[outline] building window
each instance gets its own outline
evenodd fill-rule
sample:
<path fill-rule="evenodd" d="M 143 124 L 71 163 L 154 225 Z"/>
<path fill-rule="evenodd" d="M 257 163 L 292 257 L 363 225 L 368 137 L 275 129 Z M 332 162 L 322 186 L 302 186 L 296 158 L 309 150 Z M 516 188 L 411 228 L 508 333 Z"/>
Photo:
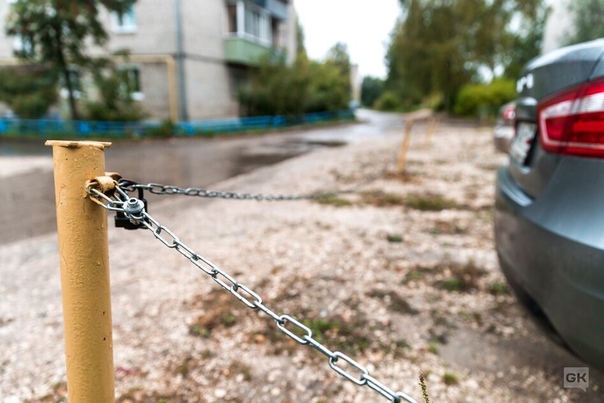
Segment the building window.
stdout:
<path fill-rule="evenodd" d="M 228 27 L 228 32 L 235 35 L 268 45 L 272 44 L 273 38 L 272 19 L 269 12 L 265 9 L 247 1 L 243 0 L 239 0 L 234 4 L 227 5 Z"/>
<path fill-rule="evenodd" d="M 133 4 L 127 8 L 127 10 L 123 13 L 112 13 L 112 24 L 113 32 L 118 33 L 133 33 L 137 31 L 137 24 L 136 17 Z"/>
<path fill-rule="evenodd" d="M 247 69 L 231 66 L 229 68 L 229 84 L 231 97 L 234 99 L 237 99 L 241 90 L 249 85 L 249 74 Z"/>
<path fill-rule="evenodd" d="M 231 33 L 235 33 L 238 31 L 237 26 L 237 9 L 236 5 L 228 5 L 227 7 L 228 19 L 228 32 Z"/>
<path fill-rule="evenodd" d="M 133 100 L 140 101 L 144 99 L 144 95 L 142 91 L 141 82 L 141 76 L 139 68 L 134 66 L 120 66 L 120 70 L 123 80 L 121 91 L 123 91 L 124 96 L 128 94 Z"/>

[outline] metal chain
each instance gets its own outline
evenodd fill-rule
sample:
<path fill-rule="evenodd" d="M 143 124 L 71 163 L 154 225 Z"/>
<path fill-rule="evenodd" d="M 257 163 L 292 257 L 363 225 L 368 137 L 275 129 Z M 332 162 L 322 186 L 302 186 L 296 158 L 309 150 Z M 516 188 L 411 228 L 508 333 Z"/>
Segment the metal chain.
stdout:
<path fill-rule="evenodd" d="M 151 183 L 145 184 L 123 178 L 119 180 L 119 185 L 125 192 L 132 192 L 139 189 L 148 191 L 153 194 L 160 195 L 181 195 L 208 198 L 216 198 L 236 200 L 279 201 L 314 200 L 319 200 L 357 192 L 361 187 L 383 176 L 388 171 L 388 166 L 398 160 L 398 154 L 396 153 L 388 160 L 386 160 L 382 168 L 377 172 L 358 183 L 346 189 L 328 192 L 323 192 L 312 194 L 279 194 L 275 195 L 271 194 L 251 193 L 213 190 L 192 187 L 186 188 L 155 183 Z"/>
<path fill-rule="evenodd" d="M 155 238 L 167 247 L 180 253 L 199 269 L 250 309 L 262 311 L 275 321 L 276 326 L 280 331 L 299 344 L 310 346 L 324 355 L 329 359 L 329 366 L 340 375 L 359 386 L 366 386 L 388 399 L 393 403 L 417 403 L 414 399 L 400 391 L 396 392 L 386 386 L 371 376 L 366 368 L 345 354 L 338 351 L 331 351 L 313 337 L 312 330 L 294 317 L 289 315 L 279 315 L 265 305 L 261 296 L 250 288 L 239 282 L 229 274 L 184 244 L 170 229 L 162 225 L 145 211 L 142 201 L 128 196 L 127 191 L 134 188 L 123 187 L 117 183 L 112 198 L 92 186 L 86 187 L 91 199 L 108 211 L 121 212 L 134 224 L 141 224 L 153 234 Z M 343 361 L 354 373 L 337 364 Z M 168 194 L 174 190 L 167 190 Z M 172 186 L 165 189 L 173 189 Z M 161 191 L 166 190 L 162 187 Z"/>
<path fill-rule="evenodd" d="M 120 187 L 127 192 L 131 192 L 140 189 L 148 191 L 153 194 L 160 195 L 181 195 L 208 198 L 217 198 L 237 200 L 274 201 L 316 200 L 324 199 L 343 194 L 353 193 L 356 189 L 350 189 L 333 192 L 318 193 L 314 194 L 284 195 L 280 195 L 223 191 L 212 190 L 200 188 L 185 188 L 155 183 L 142 184 L 134 181 L 122 179 L 119 183 Z"/>

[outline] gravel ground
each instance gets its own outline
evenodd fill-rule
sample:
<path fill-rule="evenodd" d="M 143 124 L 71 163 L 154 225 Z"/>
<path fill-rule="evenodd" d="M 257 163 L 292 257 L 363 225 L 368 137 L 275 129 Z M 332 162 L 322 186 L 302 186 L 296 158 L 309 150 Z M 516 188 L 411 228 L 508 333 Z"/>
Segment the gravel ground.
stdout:
<path fill-rule="evenodd" d="M 149 207 L 153 217 L 171 229 L 183 242 L 262 296 L 266 305 L 278 314 L 289 314 L 312 328 L 314 337 L 327 347 L 351 356 L 387 387 L 405 392 L 422 402 L 419 375 L 424 373 L 431 402 L 602 402 L 604 376 L 592 368 L 588 392 L 563 389 L 562 367 L 584 365 L 543 338 L 508 292 L 493 250 L 492 206 L 495 169 L 506 160 L 493 150 L 490 131 L 442 124 L 428 146 L 419 127 L 410 146 L 406 174 L 397 175 L 393 158 L 400 146 L 401 134 L 394 131 L 378 139 L 318 151 L 217 184 L 214 188 L 269 193 L 303 193 L 346 188 L 362 183 L 354 193 L 324 201 L 262 202 L 168 198 Z M 130 232 L 111 228 L 110 240 L 116 393 L 119 402 L 372 402 L 387 401 L 367 387 L 358 387 L 333 371 L 323 354 L 285 338 L 266 315 L 249 310 L 175 252 L 163 247 L 148 231 Z M 62 319 L 56 233 L 0 245 L 0 343 L 0 401 L 5 402 L 57 402 L 66 400 Z M 45 162 L 36 160 L 36 169 L 49 169 Z"/>

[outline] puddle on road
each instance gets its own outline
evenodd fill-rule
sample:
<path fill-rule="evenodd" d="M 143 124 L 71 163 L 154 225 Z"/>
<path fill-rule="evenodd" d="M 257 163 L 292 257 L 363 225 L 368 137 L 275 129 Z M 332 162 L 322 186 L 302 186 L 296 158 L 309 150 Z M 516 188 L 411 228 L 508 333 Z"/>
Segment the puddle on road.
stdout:
<path fill-rule="evenodd" d="M 344 146 L 346 142 L 335 140 L 312 139 L 273 136 L 269 138 L 227 139 L 173 139 L 165 141 L 144 141 L 137 143 L 116 143 L 106 152 L 106 166 L 108 170 L 119 172 L 126 178 L 146 183 L 152 182 L 185 187 L 205 187 L 234 176 L 250 172 L 258 168 L 275 164 L 320 148 Z M 0 224 L 4 229 L 0 234 L 0 244 L 44 234 L 56 230 L 53 174 L 49 171 L 30 171 L 24 173 L 0 178 L 0 185 L 5 191 L 0 194 Z M 46 155 L 51 159 L 51 148 L 43 146 L 43 141 L 18 143 L 1 141 L 0 146 L 0 156 L 13 155 Z"/>

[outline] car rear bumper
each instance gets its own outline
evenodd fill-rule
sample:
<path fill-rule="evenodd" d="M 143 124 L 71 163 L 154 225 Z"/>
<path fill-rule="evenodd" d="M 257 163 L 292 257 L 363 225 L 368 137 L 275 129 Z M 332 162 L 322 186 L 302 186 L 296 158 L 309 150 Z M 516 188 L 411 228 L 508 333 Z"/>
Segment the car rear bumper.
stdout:
<path fill-rule="evenodd" d="M 496 248 L 503 272 L 512 284 L 533 301 L 538 306 L 557 333 L 571 350 L 584 360 L 595 367 L 604 368 L 604 220 L 601 206 L 604 196 L 596 203 L 577 202 L 568 204 L 572 199 L 568 195 L 589 195 L 586 189 L 572 188 L 585 186 L 584 181 L 577 180 L 565 183 L 566 177 L 551 181 L 548 186 L 538 198 L 533 199 L 522 192 L 504 167 L 498 171 L 496 197 L 495 228 Z M 590 216 L 599 218 L 589 220 Z M 562 185 L 565 189 L 556 189 Z"/>

